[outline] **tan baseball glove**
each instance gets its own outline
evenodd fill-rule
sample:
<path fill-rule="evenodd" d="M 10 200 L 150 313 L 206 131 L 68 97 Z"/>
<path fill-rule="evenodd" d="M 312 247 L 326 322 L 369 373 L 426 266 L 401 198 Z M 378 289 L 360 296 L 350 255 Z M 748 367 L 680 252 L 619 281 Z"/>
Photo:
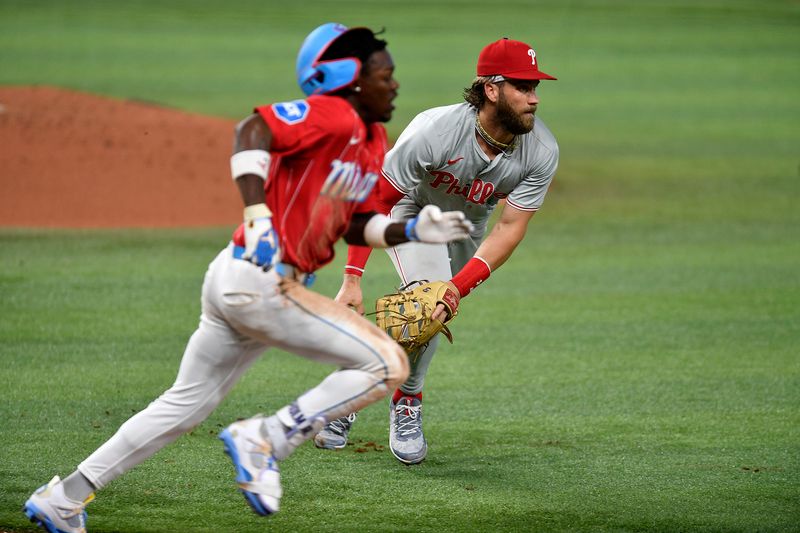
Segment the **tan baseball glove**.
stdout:
<path fill-rule="evenodd" d="M 407 354 L 417 354 L 437 333 L 442 332 L 447 338 L 449 342 L 453 342 L 452 335 L 447 326 L 455 317 L 458 311 L 459 296 L 446 282 L 440 281 L 431 282 L 423 281 L 414 281 L 402 287 L 396 293 L 388 294 L 376 300 L 376 324 L 404 348 Z M 444 321 L 431 319 L 438 304 L 443 304 L 447 312 Z"/>

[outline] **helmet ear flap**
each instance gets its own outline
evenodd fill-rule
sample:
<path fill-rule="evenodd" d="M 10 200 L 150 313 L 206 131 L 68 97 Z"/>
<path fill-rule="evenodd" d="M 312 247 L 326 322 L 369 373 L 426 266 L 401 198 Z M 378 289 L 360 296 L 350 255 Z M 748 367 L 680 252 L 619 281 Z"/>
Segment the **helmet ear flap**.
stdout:
<path fill-rule="evenodd" d="M 297 72 L 298 83 L 305 94 L 309 95 L 313 94 L 322 88 L 324 74 L 317 69 L 312 67 L 309 67 Z"/>
<path fill-rule="evenodd" d="M 343 88 L 351 83 L 356 79 L 361 68 L 361 62 L 355 58 L 349 58 L 345 59 L 335 60 L 318 63 L 312 70 L 312 74 L 307 78 L 305 83 L 300 85 L 302 90 L 309 96 L 313 94 L 326 94 Z"/>
<path fill-rule="evenodd" d="M 346 86 L 354 81 L 361 69 L 361 63 L 359 59 L 351 57 L 326 61 L 319 61 L 319 59 L 333 42 L 342 35 L 350 30 L 341 24 L 329 23 L 317 28 L 308 35 L 303 43 L 297 56 L 296 67 L 297 82 L 303 92 L 308 96 L 333 92 Z"/>

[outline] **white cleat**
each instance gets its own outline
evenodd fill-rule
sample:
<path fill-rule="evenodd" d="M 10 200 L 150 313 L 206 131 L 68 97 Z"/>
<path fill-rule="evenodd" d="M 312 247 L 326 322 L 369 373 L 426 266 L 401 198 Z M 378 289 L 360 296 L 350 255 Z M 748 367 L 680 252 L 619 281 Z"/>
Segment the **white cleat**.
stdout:
<path fill-rule="evenodd" d="M 220 433 L 219 437 L 224 443 L 226 452 L 230 457 L 236 470 L 236 480 L 242 493 L 250 506 L 258 515 L 267 516 L 278 512 L 282 490 L 277 460 L 273 454 L 272 442 L 262 436 L 260 429 L 263 420 L 260 416 L 233 423 Z"/>
<path fill-rule="evenodd" d="M 74 501 L 66 497 L 63 484 L 59 476 L 55 476 L 48 484 L 41 487 L 34 492 L 24 505 L 23 510 L 28 517 L 30 521 L 51 533 L 86 533 L 86 526 L 87 516 L 84 506 L 94 499 L 94 494 L 90 495 L 85 502 Z"/>

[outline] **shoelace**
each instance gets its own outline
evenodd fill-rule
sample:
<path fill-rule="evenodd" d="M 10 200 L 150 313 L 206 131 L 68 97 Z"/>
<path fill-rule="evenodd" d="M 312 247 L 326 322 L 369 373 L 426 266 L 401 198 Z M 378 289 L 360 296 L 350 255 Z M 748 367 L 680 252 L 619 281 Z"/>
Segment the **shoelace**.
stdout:
<path fill-rule="evenodd" d="M 254 466 L 260 470 L 254 480 L 239 482 L 239 486 L 249 492 L 260 495 L 271 496 L 280 499 L 282 495 L 282 489 L 279 479 L 279 467 L 272 453 L 272 447 L 262 439 L 258 439 L 246 436 L 245 442 L 249 447 L 244 450 L 250 455 L 250 461 Z M 258 461 L 253 460 L 257 457 Z"/>
<path fill-rule="evenodd" d="M 68 522 L 72 527 L 85 527 L 86 514 L 85 511 L 85 506 L 94 500 L 95 494 L 91 493 L 86 499 L 77 506 L 53 505 L 53 507 L 57 512 L 61 518 Z M 73 520 L 76 518 L 78 519 L 77 521 Z"/>
<path fill-rule="evenodd" d="M 344 436 L 345 432 L 349 431 L 350 428 L 355 420 L 357 413 L 352 413 L 344 417 L 341 417 L 329 423 L 329 430 L 341 436 Z"/>
<path fill-rule="evenodd" d="M 420 426 L 421 404 L 414 406 L 403 403 L 398 403 L 395 407 L 396 417 L 395 421 L 396 427 L 396 431 L 403 436 L 408 436 L 420 431 Z"/>
<path fill-rule="evenodd" d="M 85 511 L 83 506 L 76 507 L 54 506 L 53 507 L 57 512 L 61 518 L 68 522 L 72 527 L 83 526 L 85 523 Z M 77 518 L 77 521 L 73 520 Z"/>

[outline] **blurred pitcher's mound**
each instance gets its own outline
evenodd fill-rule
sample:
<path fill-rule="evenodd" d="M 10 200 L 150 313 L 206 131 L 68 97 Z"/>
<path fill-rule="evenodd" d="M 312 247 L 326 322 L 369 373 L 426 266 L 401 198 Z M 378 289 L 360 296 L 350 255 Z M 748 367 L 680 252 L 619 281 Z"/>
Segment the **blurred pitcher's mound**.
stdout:
<path fill-rule="evenodd" d="M 119 100 L 50 87 L 0 87 L 0 226 L 53 227 L 144 227 L 237 225 L 241 217 L 241 200 L 230 176 L 229 163 L 233 140 L 234 121 L 198 115 L 140 102 Z"/>

